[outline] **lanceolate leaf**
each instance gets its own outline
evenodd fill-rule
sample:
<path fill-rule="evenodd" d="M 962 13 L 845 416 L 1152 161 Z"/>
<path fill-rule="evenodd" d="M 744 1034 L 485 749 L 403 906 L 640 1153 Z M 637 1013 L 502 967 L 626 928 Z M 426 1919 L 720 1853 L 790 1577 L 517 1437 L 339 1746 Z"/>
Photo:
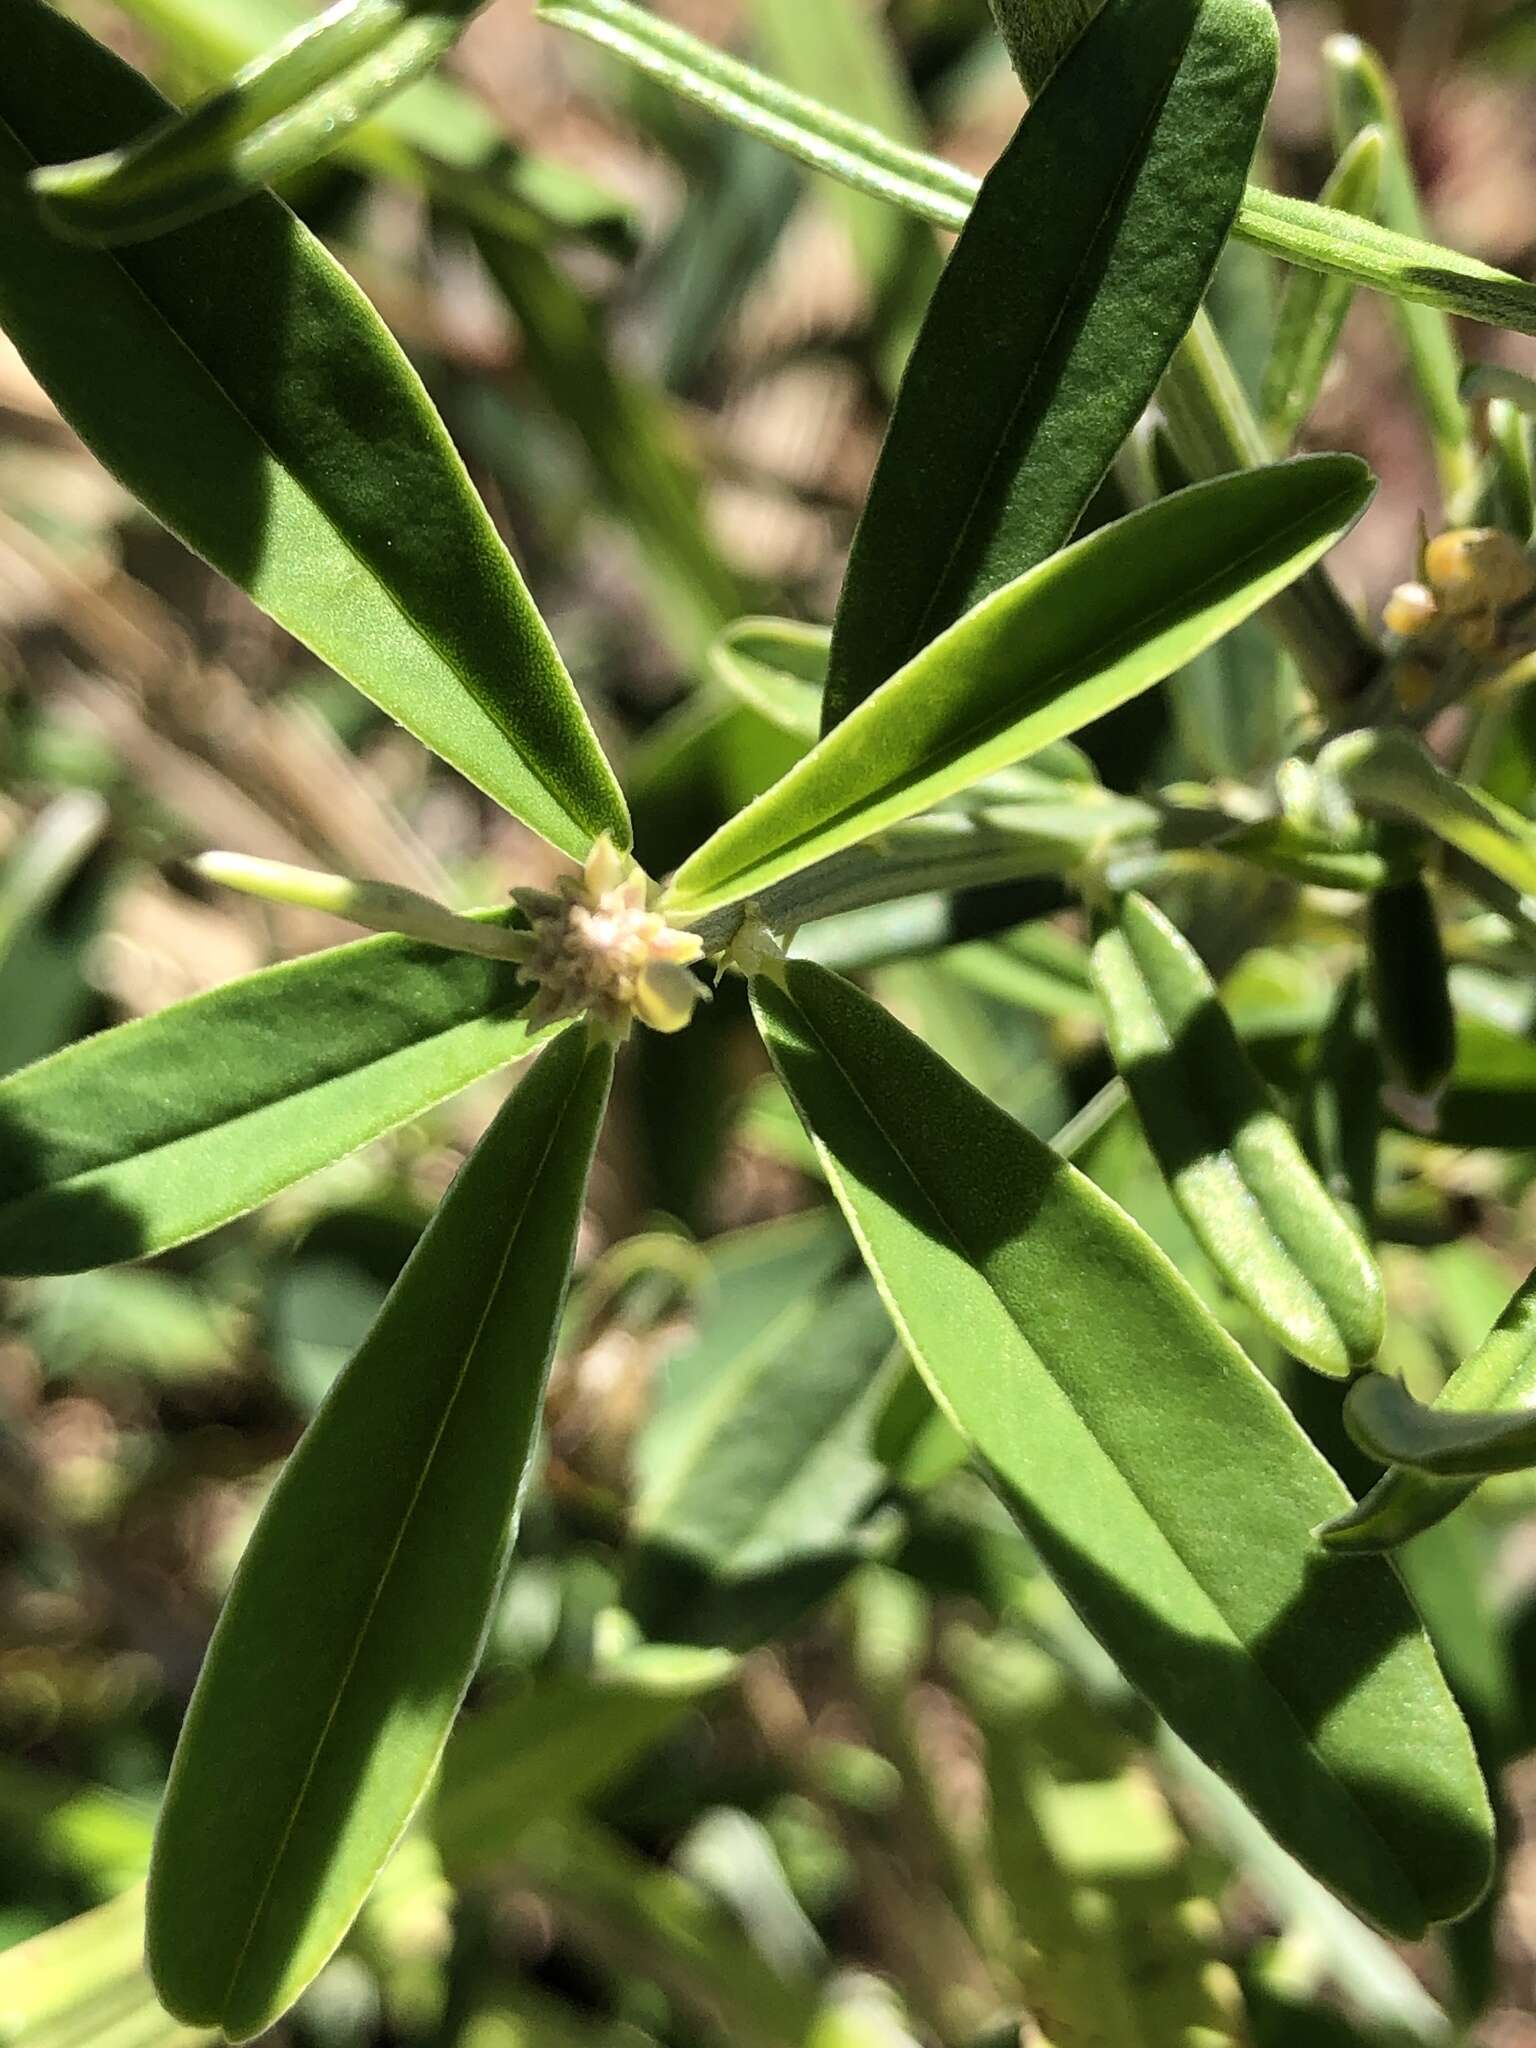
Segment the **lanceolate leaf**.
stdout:
<path fill-rule="evenodd" d="M 718 1689 L 733 1673 L 735 1660 L 725 1651 L 647 1644 L 609 1667 L 593 1671 L 549 1671 L 462 1721 L 447 1748 L 432 1813 L 432 1826 L 445 1866 L 456 1879 L 472 1878 L 505 1861 L 520 1836 L 538 1821 L 580 1810 L 651 1747 L 703 1696 Z"/>
<path fill-rule="evenodd" d="M 258 973 L 73 1045 L 0 1083 L 0 1273 L 69 1272 L 148 1255 L 209 1231 L 529 1050 L 519 1014 L 529 993 L 511 965 L 389 936 L 369 939 Z"/>
<path fill-rule="evenodd" d="M 750 617 L 736 620 L 719 635 L 709 651 L 709 665 L 716 677 L 760 714 L 795 737 L 814 742 L 819 732 L 822 696 L 828 657 L 829 634 L 826 628 L 783 619 Z"/>
<path fill-rule="evenodd" d="M 570 168 L 516 150 L 481 103 L 440 74 L 418 81 L 342 138 L 343 155 L 363 168 L 416 183 L 493 232 L 535 235 L 552 229 L 586 233 L 621 252 L 633 245 L 633 219 L 626 203 Z M 311 18 L 304 0 L 125 0 L 125 10 L 167 43 L 177 60 L 211 83 L 220 83 Z"/>
<path fill-rule="evenodd" d="M 1179 492 L 1081 541 L 992 595 L 931 643 L 766 792 L 713 835 L 680 869 L 669 891 L 673 908 L 686 916 L 750 895 L 1042 749 L 1163 679 L 1260 606 L 1320 557 L 1357 519 L 1373 488 L 1369 472 L 1353 457 L 1308 457 Z"/>
<path fill-rule="evenodd" d="M 834 627 L 822 728 L 831 729 L 959 615 L 1063 546 L 1193 318 L 1235 215 L 1275 71 L 1276 33 L 1271 9 L 1257 0 L 1108 0 L 1026 114 L 1009 148 L 985 180 L 932 300 L 906 372 L 856 537 Z"/>
<path fill-rule="evenodd" d="M 609 1086 L 613 1055 L 573 1030 L 542 1055 L 458 1177 L 359 1352 L 337 1382 L 276 1487 L 238 1570 L 187 1715 L 159 1823 L 147 1905 L 149 1967 L 166 2008 L 192 2024 L 218 2024 L 236 2041 L 260 2033 L 292 2002 L 339 1942 L 429 1780 L 475 1666 L 512 1539 L 569 1271 L 591 1153 Z"/>
<path fill-rule="evenodd" d="M 1345 784 L 1352 796 L 1371 809 L 1406 817 L 1426 828 L 1523 894 L 1536 892 L 1536 825 L 1489 794 L 1471 789 L 1446 772 L 1413 736 L 1397 728 L 1351 734 L 1334 743 L 1322 757 L 1322 764 Z"/>
<path fill-rule="evenodd" d="M 75 430 L 157 517 L 413 733 L 549 840 L 579 858 L 601 830 L 628 844 L 628 815 L 557 651 L 415 375 L 361 293 L 279 201 L 260 193 L 218 218 L 112 254 L 65 245 L 45 229 L 25 181 L 39 163 L 119 145 L 165 114 L 167 104 L 145 81 L 40 0 L 12 0 L 6 14 L 6 63 L 0 78 L 0 321 Z"/>
<path fill-rule="evenodd" d="M 1408 1462 L 1388 1472 L 1351 1511 L 1333 1520 L 1321 1533 L 1329 1547 L 1342 1552 L 1369 1553 L 1390 1550 L 1441 1521 L 1475 1489 L 1476 1477 L 1457 1477 L 1456 1453 L 1468 1447 L 1463 1439 L 1470 1418 L 1473 1446 L 1481 1440 L 1486 1459 L 1489 1422 L 1496 1439 L 1506 1425 L 1514 1434 L 1516 1463 L 1525 1464 L 1536 1396 L 1536 1279 L 1535 1275 L 1517 1291 L 1482 1344 L 1455 1371 L 1433 1404 L 1424 1410 L 1391 1381 L 1366 1393 L 1367 1410 L 1351 1420 L 1350 1427 L 1372 1456 L 1397 1458 L 1406 1452 Z M 1503 1469 L 1485 1462 L 1471 1470 Z"/>
<path fill-rule="evenodd" d="M 1379 1274 L 1362 1242 L 1317 1177 L 1253 1066 L 1201 960 L 1174 926 L 1150 902 L 1131 892 L 1094 943 L 1093 966 L 1111 1050 L 1135 1103 L 1151 1148 L 1187 1221 L 1218 1272 L 1291 1352 L 1321 1372 L 1341 1377 L 1375 1357 L 1384 1333 L 1384 1301 Z"/>
<path fill-rule="evenodd" d="M 1347 1496 L 1270 1388 L 1131 1221 L 1071 1168 L 975 1092 L 874 1003 L 827 971 L 791 961 L 784 986 L 754 985 L 759 1023 L 907 1346 L 941 1404 L 987 1465 L 1063 1588 L 1131 1680 L 1302 1861 L 1381 1924 L 1407 1936 L 1472 1904 L 1488 1878 L 1492 1825 L 1468 1738 L 1401 1587 L 1387 1569 L 1329 1564 L 1309 1532 Z"/>
<path fill-rule="evenodd" d="M 1276 316 L 1273 346 L 1264 368 L 1260 405 L 1263 422 L 1277 450 L 1287 451 L 1314 405 L 1336 350 L 1355 291 L 1351 279 L 1305 269 L 1289 275 Z M 1364 128 L 1346 146 L 1322 194 L 1323 203 L 1343 213 L 1371 216 L 1380 182 L 1385 143 L 1380 129 Z"/>
<path fill-rule="evenodd" d="M 540 0 L 540 18 L 585 36 L 716 115 L 827 174 L 953 231 L 962 227 L 980 181 L 954 164 L 907 148 L 713 47 L 630 0 Z M 1524 333 L 1536 332 L 1536 286 L 1465 255 L 1336 210 L 1249 185 L 1234 227 L 1238 236 L 1288 262 L 1336 273 L 1383 293 Z"/>
<path fill-rule="evenodd" d="M 454 41 L 479 0 L 425 7 L 408 0 L 344 0 L 305 23 L 236 75 L 229 85 L 184 114 L 172 114 L 133 143 L 69 164 L 46 166 L 31 178 L 51 223 L 83 240 L 106 243 L 141 239 L 236 202 L 253 189 L 302 172 L 342 143 L 348 130 L 432 65 Z"/>

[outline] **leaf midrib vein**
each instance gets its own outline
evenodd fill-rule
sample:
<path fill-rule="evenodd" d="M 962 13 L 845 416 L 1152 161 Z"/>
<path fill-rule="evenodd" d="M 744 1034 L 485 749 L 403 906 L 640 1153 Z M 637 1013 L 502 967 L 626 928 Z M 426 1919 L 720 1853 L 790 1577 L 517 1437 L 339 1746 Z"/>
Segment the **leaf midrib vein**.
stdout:
<path fill-rule="evenodd" d="M 245 427 L 276 468 L 291 481 L 361 574 L 384 594 L 390 606 L 408 630 L 418 636 L 462 687 L 467 698 L 506 742 L 515 761 L 527 770 L 559 812 L 580 831 L 587 829 L 541 766 L 525 754 L 503 718 L 470 682 L 459 662 L 448 654 L 435 633 L 412 615 L 394 589 L 373 569 L 362 553 L 330 516 L 226 384 L 196 352 L 173 321 L 114 249 L 99 249 L 91 252 L 106 257 L 174 343 Z M 295 230 L 309 241 L 303 245 L 324 264 L 332 264 L 348 286 L 373 308 L 349 274 L 310 233 L 277 195 L 263 187 L 263 195 L 282 208 Z M 0 128 L 10 137 L 20 155 L 36 169 L 42 161 L 2 115 Z M 419 743 L 437 749 L 413 732 Z M 473 492 L 466 478 L 463 489 Z M 529 599 L 529 609 L 538 617 Z"/>
<path fill-rule="evenodd" d="M 1289 1698 L 1247 1646 L 1216 1594 L 1208 1588 L 1178 1542 L 1166 1530 L 1137 1485 L 1113 1457 L 1090 1422 L 1067 1395 L 1069 1408 L 1106 1463 L 1116 1472 L 1157 1536 L 1205 1599 L 1241 1655 L 1263 1679 L 1297 1733 L 1302 1744 L 1358 1816 L 1366 1833 L 1378 1844 L 1389 1868 L 1400 1871 L 1399 1860 L 1349 1786 L 1340 1778 L 1297 1713 Z M 1054 1382 L 1055 1375 L 1028 1339 L 988 1274 L 970 1257 L 962 1238 L 910 1164 L 874 1105 L 870 1103 L 842 1061 L 819 1033 L 801 1005 L 790 996 L 799 1020 L 871 1123 L 907 1181 L 961 1261 L 981 1279 L 1025 1345 L 1037 1358 Z M 1417 1896 L 1412 1883 L 1405 1879 L 1410 1894 Z"/>
<path fill-rule="evenodd" d="M 272 1858 L 268 1873 L 251 1912 L 250 1924 L 231 1969 L 223 2002 L 226 2010 L 237 1988 L 250 1949 L 263 1920 L 268 1903 L 355 1668 L 383 1598 L 417 1506 L 432 1471 L 500 1293 L 545 1168 L 563 1131 L 584 1067 L 580 1065 L 572 1079 L 565 1101 L 552 1121 L 548 1138 L 529 1177 L 482 1309 L 464 1353 L 464 1358 L 378 1578 L 377 1586 L 360 1623 L 311 1756 Z"/>

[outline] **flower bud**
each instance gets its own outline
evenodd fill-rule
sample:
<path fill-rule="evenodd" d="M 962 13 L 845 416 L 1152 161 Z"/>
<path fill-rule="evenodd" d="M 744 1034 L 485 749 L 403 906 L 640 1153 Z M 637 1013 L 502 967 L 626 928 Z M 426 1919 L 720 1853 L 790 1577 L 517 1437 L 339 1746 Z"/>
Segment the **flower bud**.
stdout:
<path fill-rule="evenodd" d="M 1439 621 L 1440 610 L 1433 593 L 1424 583 L 1414 581 L 1401 584 L 1394 590 L 1385 607 L 1383 615 L 1384 623 L 1388 630 L 1404 638 L 1415 637 L 1427 631 Z"/>
<path fill-rule="evenodd" d="M 1441 533 L 1426 545 L 1424 560 L 1425 577 L 1444 610 L 1453 615 L 1503 609 L 1524 601 L 1536 591 L 1536 572 L 1522 547 L 1507 533 L 1498 528 L 1463 528 Z"/>

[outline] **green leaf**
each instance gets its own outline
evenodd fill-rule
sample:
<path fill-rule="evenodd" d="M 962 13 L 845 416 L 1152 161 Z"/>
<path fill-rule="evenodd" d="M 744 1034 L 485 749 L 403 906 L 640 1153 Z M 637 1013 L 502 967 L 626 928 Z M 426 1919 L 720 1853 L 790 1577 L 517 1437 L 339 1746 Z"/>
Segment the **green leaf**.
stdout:
<path fill-rule="evenodd" d="M 648 1633 L 746 1647 L 781 1629 L 841 1579 L 868 1547 L 861 1530 L 881 1478 L 867 1450 L 891 1338 L 888 1319 L 863 1275 L 850 1265 L 852 1250 L 835 1210 L 827 1209 L 734 1233 L 710 1249 L 710 1279 L 696 1329 L 658 1374 L 654 1409 L 634 1442 L 633 1554 L 624 1599 Z"/>
<path fill-rule="evenodd" d="M 515 317 L 528 370 L 557 414 L 579 436 L 602 501 L 632 531 L 649 575 L 658 609 L 683 657 L 693 664 L 741 600 L 734 578 L 719 559 L 700 512 L 698 477 L 681 457 L 676 425 L 656 392 L 626 374 L 614 358 L 592 305 L 553 256 L 527 236 L 515 237 L 475 228 L 474 241 L 488 275 Z"/>
<path fill-rule="evenodd" d="M 1312 410 L 1338 345 L 1355 290 L 1352 279 L 1313 270 L 1298 270 L 1288 277 L 1276 316 L 1273 344 L 1263 374 L 1259 408 L 1265 429 L 1278 453 L 1287 451 Z M 1344 213 L 1369 217 L 1376 205 L 1386 143 L 1379 128 L 1363 128 L 1344 148 L 1321 194 L 1322 204 Z"/>
<path fill-rule="evenodd" d="M 635 1444 L 638 1485 L 631 1526 L 637 1548 L 625 1601 L 648 1632 L 742 1647 L 778 1630 L 841 1579 L 868 1547 L 862 1529 L 881 1486 L 882 1472 L 869 1452 L 873 1421 L 889 1376 L 881 1370 L 891 1348 L 890 1320 L 863 1273 L 835 1275 L 819 1284 L 802 1264 L 790 1300 L 749 1339 L 724 1356 L 708 1319 L 698 1335 L 718 1365 L 705 1379 L 694 1362 L 683 1360 L 682 1391 L 669 1378 L 656 1416 Z M 850 1254 L 840 1228 L 832 1238 L 845 1262 Z M 740 1311 L 722 1301 L 720 1307 L 735 1320 Z"/>
<path fill-rule="evenodd" d="M 1344 1409 L 1346 1425 L 1357 1444 L 1379 1463 L 1405 1467 L 1437 1477 L 1476 1478 L 1525 1469 L 1536 1462 L 1536 1415 L 1528 1406 L 1511 1412 L 1449 1409 L 1416 1401 L 1398 1380 L 1379 1373 L 1366 1374 L 1351 1390 Z M 1514 1390 L 1525 1401 L 1536 1401 L 1536 1373 L 1532 1373 L 1532 1385 Z M 1529 1327 L 1522 1327 L 1523 1344 L 1531 1351 Z M 1521 1323 L 1527 1326 L 1531 1320 L 1528 1310 L 1522 1310 Z M 1521 1358 L 1529 1372 L 1530 1358 Z"/>
<path fill-rule="evenodd" d="M 420 79 L 342 137 L 342 156 L 360 168 L 416 185 L 493 233 L 579 232 L 623 254 L 634 245 L 634 221 L 629 205 L 576 171 L 513 147 L 481 102 L 440 75 Z M 177 61 L 217 86 L 312 19 L 302 0 L 124 0 L 125 11 L 168 44 Z"/>
<path fill-rule="evenodd" d="M 607 48 L 670 89 L 818 170 L 952 231 L 962 227 L 980 181 L 955 165 L 910 149 L 706 44 L 629 0 L 540 0 L 539 17 Z M 1536 286 L 1473 258 L 1328 208 L 1249 185 L 1234 228 L 1239 237 L 1288 262 L 1338 274 L 1388 295 L 1519 332 L 1536 334 Z"/>
<path fill-rule="evenodd" d="M 1387 229 L 1417 239 L 1424 225 L 1411 157 L 1393 84 L 1377 55 L 1353 35 L 1335 35 L 1323 46 L 1337 143 L 1341 148 L 1365 128 L 1374 128 L 1384 140 L 1379 192 L 1380 217 Z M 1460 399 L 1461 356 L 1448 312 L 1426 304 L 1399 303 L 1396 312 L 1416 388 L 1430 433 L 1447 499 L 1452 506 L 1475 481 L 1476 462 L 1467 412 Z"/>
<path fill-rule="evenodd" d="M 416 0 L 349 0 L 312 18 L 235 75 L 228 85 L 185 113 L 171 113 L 134 142 L 78 161 L 44 167 L 29 180 L 51 225 L 72 238 L 105 245 L 144 239 L 235 203 L 260 187 L 301 173 L 340 145 L 350 129 L 432 65 L 456 39 L 479 0 L 426 8 Z"/>
<path fill-rule="evenodd" d="M 166 103 L 145 81 L 40 0 L 14 0 L 7 13 L 7 63 L 0 81 L 0 321 L 70 424 L 152 513 L 427 745 L 563 850 L 580 858 L 601 830 L 628 844 L 628 815 L 558 653 L 420 383 L 362 294 L 280 202 L 258 193 L 225 216 L 123 252 L 67 247 L 44 229 L 25 183 L 38 162 L 114 146 L 166 112 Z"/>
<path fill-rule="evenodd" d="M 1536 1278 L 1534 1274 L 1513 1296 L 1488 1336 L 1451 1376 L 1432 1405 L 1423 1409 L 1391 1381 L 1363 1396 L 1365 1407 L 1348 1409 L 1346 1418 L 1363 1449 L 1396 1464 L 1353 1510 L 1327 1524 L 1320 1533 L 1331 1550 L 1359 1554 L 1390 1550 L 1439 1523 L 1475 1490 L 1476 1478 L 1451 1475 L 1507 1468 L 1497 1465 L 1457 1463 L 1469 1449 L 1475 1459 L 1493 1450 L 1506 1429 L 1516 1465 L 1527 1464 L 1532 1407 L 1536 1407 Z"/>
<path fill-rule="evenodd" d="M 1301 458 L 1180 492 L 1082 540 L 989 597 L 923 650 L 766 792 L 713 835 L 679 870 L 668 893 L 672 908 L 686 916 L 747 896 L 934 804 L 1078 729 L 1161 680 L 1258 608 L 1319 558 L 1356 520 L 1374 488 L 1368 471 L 1352 457 Z"/>
<path fill-rule="evenodd" d="M 166 2008 L 190 2023 L 219 2024 L 233 2040 L 252 2038 L 289 2006 L 340 1941 L 430 1779 L 477 1661 L 513 1537 L 571 1262 L 590 1158 L 610 1083 L 613 1053 L 570 1032 L 544 1053 L 465 1165 L 394 1288 L 373 1331 L 334 1387 L 278 1482 L 240 1564 L 188 1711 L 157 1830 L 147 1909 L 149 1967 Z"/>
<path fill-rule="evenodd" d="M 529 994 L 511 965 L 391 937 L 360 941 L 255 974 L 66 1048 L 0 1083 L 0 1273 L 69 1272 L 148 1255 L 209 1231 L 529 1050 L 528 1034 L 517 1016 Z"/>
<path fill-rule="evenodd" d="M 212 2031 L 185 2028 L 161 2009 L 143 1969 L 142 1886 L 137 1886 L 0 1953 L 0 2011 L 4 2012 L 7 2048 L 114 2048 L 119 2041 L 131 2048 L 186 2048 L 218 2038 Z"/>
<path fill-rule="evenodd" d="M 1492 1825 L 1469 1740 L 1395 1575 L 1326 1560 L 1309 1531 L 1348 1497 L 1273 1392 L 1141 1232 L 1077 1172 L 977 1094 L 873 1002 L 823 970 L 790 961 L 785 986 L 753 985 L 760 1026 L 907 1347 L 941 1404 L 986 1464 L 1049 1568 L 1126 1675 L 1307 1866 L 1384 1926 L 1405 1936 L 1469 1908 L 1488 1879 Z"/>
<path fill-rule="evenodd" d="M 818 736 L 830 638 L 829 629 L 784 619 L 751 617 L 736 620 L 719 635 L 709 650 L 709 669 L 720 682 L 768 720 L 794 737 L 813 743 Z"/>
<path fill-rule="evenodd" d="M 550 1903 L 563 1933 L 598 1962 L 602 1975 L 639 1976 L 660 1986 L 668 2001 L 714 2037 L 747 2048 L 804 2048 L 823 1992 L 819 1983 L 802 1972 L 782 1974 L 746 1937 L 731 1911 L 672 1866 L 660 1866 L 612 1831 L 575 1819 L 529 1830 L 520 1843 L 515 1868 L 517 1879 Z"/>
<path fill-rule="evenodd" d="M 956 618 L 1064 545 L 1192 321 L 1236 212 L 1274 76 L 1277 38 L 1271 11 L 1258 0 L 1108 0 L 1024 117 L 1009 147 L 988 174 L 937 287 L 911 356 L 855 538 L 833 632 L 822 726 L 828 732 Z"/>
<path fill-rule="evenodd" d="M 1129 1089 L 1150 1146 L 1184 1216 L 1217 1271 L 1286 1349 L 1320 1372 L 1343 1378 L 1376 1355 L 1384 1333 L 1385 1305 L 1381 1282 L 1370 1254 L 1315 1174 L 1247 1054 L 1199 957 L 1177 929 L 1147 900 L 1130 892 L 1094 943 L 1093 968 L 1111 1051 Z"/>
<path fill-rule="evenodd" d="M 921 143 L 925 117 L 904 68 L 891 25 L 882 14 L 844 0 L 751 0 L 747 13 L 755 41 L 777 73 L 847 114 L 910 146 Z M 876 315 L 877 362 L 882 376 L 893 387 L 942 265 L 936 237 L 918 222 L 836 182 L 826 196 L 845 230 Z"/>
<path fill-rule="evenodd" d="M 446 1748 L 431 1822 L 449 1875 L 461 1881 L 487 1872 L 511 1852 L 521 1834 L 538 1821 L 583 1809 L 607 1785 L 638 1762 L 700 1699 L 719 1688 L 734 1671 L 735 1660 L 725 1653 L 648 1644 L 611 1665 L 589 1672 L 546 1672 L 462 1721 Z"/>
<path fill-rule="evenodd" d="M 15 840 L 0 871 L 0 968 L 7 962 L 16 944 L 28 929 L 43 918 L 101 840 L 108 821 L 107 805 L 93 791 L 69 791 L 50 802 Z"/>
<path fill-rule="evenodd" d="M 1421 825 L 1522 893 L 1536 891 L 1536 825 L 1489 794 L 1473 790 L 1443 770 L 1416 738 L 1399 728 L 1351 733 L 1331 745 L 1319 759 L 1324 773 L 1336 776 L 1355 800 L 1371 809 L 1406 818 Z"/>

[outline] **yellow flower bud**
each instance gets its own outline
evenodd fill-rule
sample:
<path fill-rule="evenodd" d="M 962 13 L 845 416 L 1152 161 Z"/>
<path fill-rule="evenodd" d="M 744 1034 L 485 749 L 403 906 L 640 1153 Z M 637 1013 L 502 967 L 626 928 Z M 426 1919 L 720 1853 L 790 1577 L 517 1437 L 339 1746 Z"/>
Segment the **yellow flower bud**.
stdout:
<path fill-rule="evenodd" d="M 1440 611 L 1433 593 L 1425 584 L 1415 581 L 1402 584 L 1394 590 L 1384 610 L 1384 623 L 1388 630 L 1404 638 L 1415 637 L 1427 631 L 1439 621 Z"/>
<path fill-rule="evenodd" d="M 1510 607 L 1536 593 L 1536 572 L 1525 552 L 1509 534 L 1497 528 L 1466 528 L 1449 530 L 1435 537 L 1425 549 L 1425 575 L 1444 611 L 1454 615 Z"/>

